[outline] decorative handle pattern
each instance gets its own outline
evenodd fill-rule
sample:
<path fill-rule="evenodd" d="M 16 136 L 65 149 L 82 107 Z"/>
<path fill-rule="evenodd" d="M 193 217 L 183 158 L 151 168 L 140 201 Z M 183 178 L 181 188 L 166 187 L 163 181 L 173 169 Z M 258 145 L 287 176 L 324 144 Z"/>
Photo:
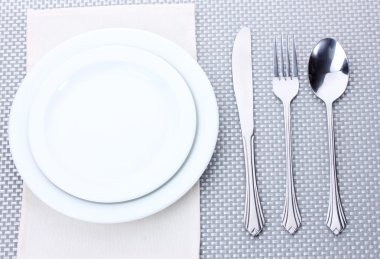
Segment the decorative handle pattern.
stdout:
<path fill-rule="evenodd" d="M 245 206 L 244 223 L 246 228 L 252 235 L 256 236 L 260 233 L 263 228 L 264 224 L 264 219 L 258 193 L 255 172 L 254 161 L 253 140 L 253 136 L 251 136 L 247 139 L 244 135 L 243 137 L 243 143 L 245 159 L 246 179 L 246 191 Z"/>
<path fill-rule="evenodd" d="M 329 156 L 330 183 L 330 190 L 328 210 L 326 221 L 326 225 L 332 230 L 335 235 L 341 234 L 347 223 L 346 219 L 341 202 L 338 186 L 336 169 L 335 160 L 335 148 L 334 135 L 333 122 L 332 103 L 326 103 L 327 115 L 328 124 Z"/>
<path fill-rule="evenodd" d="M 297 231 L 301 224 L 301 218 L 297 202 L 293 180 L 292 165 L 291 139 L 290 120 L 290 102 L 288 103 L 284 103 L 284 115 L 285 129 L 286 151 L 286 186 L 285 201 L 284 208 L 282 216 L 282 225 L 289 233 L 293 234 Z"/>

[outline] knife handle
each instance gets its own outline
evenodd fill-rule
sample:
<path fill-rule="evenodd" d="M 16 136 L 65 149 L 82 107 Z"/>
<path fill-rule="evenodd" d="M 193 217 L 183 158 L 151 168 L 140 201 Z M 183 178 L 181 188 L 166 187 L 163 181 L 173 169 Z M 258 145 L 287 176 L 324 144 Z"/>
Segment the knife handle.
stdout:
<path fill-rule="evenodd" d="M 264 224 L 264 219 L 261 206 L 257 188 L 256 178 L 255 174 L 253 140 L 253 135 L 247 137 L 243 136 L 243 143 L 245 159 L 246 179 L 246 191 L 245 208 L 244 221 L 245 227 L 250 234 L 256 236 L 260 233 L 263 228 Z"/>

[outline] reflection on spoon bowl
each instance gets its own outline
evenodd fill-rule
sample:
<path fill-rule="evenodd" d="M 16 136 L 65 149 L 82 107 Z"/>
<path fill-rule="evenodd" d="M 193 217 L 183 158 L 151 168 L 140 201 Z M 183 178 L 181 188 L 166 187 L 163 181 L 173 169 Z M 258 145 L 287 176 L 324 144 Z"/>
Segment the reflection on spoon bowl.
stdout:
<path fill-rule="evenodd" d="M 331 103 L 341 96 L 344 92 L 348 84 L 349 72 L 348 60 L 344 51 L 340 44 L 336 40 L 329 38 L 321 40 L 313 50 L 310 57 L 308 69 L 310 85 L 315 94 L 326 103 Z"/>

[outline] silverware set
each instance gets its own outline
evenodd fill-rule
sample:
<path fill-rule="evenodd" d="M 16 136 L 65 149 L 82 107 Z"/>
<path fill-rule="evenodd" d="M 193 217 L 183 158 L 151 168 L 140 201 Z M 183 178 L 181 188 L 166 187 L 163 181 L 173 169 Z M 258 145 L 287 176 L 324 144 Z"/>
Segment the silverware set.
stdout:
<path fill-rule="evenodd" d="M 344 51 L 340 44 L 333 39 L 327 38 L 320 41 L 313 50 L 310 56 L 308 70 L 310 86 L 314 93 L 326 104 L 328 123 L 329 160 L 330 180 L 330 192 L 326 224 L 336 236 L 342 232 L 347 223 L 341 203 L 337 181 L 337 176 L 335 162 L 335 154 L 333 124 L 332 107 L 333 102 L 341 96 L 347 87 L 349 74 L 348 60 Z M 244 222 L 246 230 L 254 236 L 259 234 L 264 226 L 264 217 L 260 202 L 255 173 L 254 158 L 254 129 L 253 106 L 251 49 L 251 34 L 249 28 L 243 27 L 236 36 L 232 53 L 232 70 L 234 90 L 240 119 L 246 170 L 246 192 Z M 297 201 L 293 178 L 291 140 L 291 103 L 298 93 L 299 87 L 299 80 L 295 39 L 287 36 L 284 40 L 283 36 L 274 38 L 273 61 L 273 77 L 272 82 L 274 94 L 281 100 L 283 105 L 285 137 L 286 181 L 285 201 L 282 216 L 282 225 L 290 234 L 294 234 L 301 226 L 301 216 Z"/>

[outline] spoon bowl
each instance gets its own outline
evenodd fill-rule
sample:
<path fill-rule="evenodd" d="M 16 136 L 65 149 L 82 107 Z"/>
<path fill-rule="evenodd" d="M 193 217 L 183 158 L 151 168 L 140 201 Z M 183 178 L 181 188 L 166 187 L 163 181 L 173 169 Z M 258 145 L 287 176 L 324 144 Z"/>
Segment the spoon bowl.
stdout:
<path fill-rule="evenodd" d="M 308 68 L 309 79 L 311 87 L 315 94 L 326 103 L 332 103 L 342 95 L 347 87 L 348 84 L 349 72 L 348 60 L 344 50 L 338 42 L 331 38 L 325 38 L 318 43 L 313 50 L 310 56 Z"/>

